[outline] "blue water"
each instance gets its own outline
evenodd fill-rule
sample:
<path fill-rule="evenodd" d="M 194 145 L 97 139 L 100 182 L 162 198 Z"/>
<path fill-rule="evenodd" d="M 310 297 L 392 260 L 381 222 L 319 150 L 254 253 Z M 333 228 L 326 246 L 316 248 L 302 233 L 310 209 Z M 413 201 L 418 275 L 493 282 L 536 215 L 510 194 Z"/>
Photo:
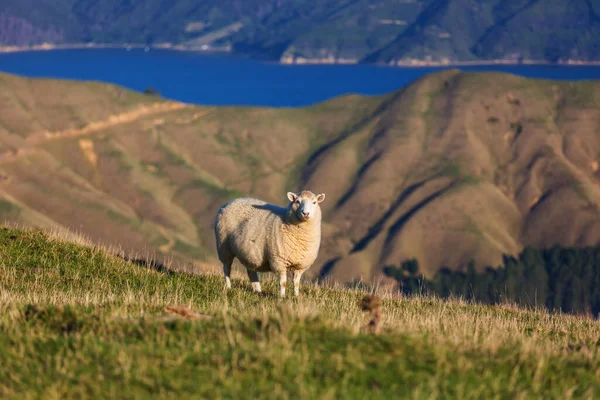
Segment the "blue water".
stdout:
<path fill-rule="evenodd" d="M 141 49 L 78 49 L 0 54 L 0 71 L 32 77 L 47 77 L 110 82 L 138 91 L 151 87 L 159 91 L 164 97 L 191 103 L 210 105 L 256 105 L 277 107 L 310 105 L 342 94 L 353 93 L 373 95 L 386 93 L 400 88 L 428 73 L 441 70 L 446 67 L 400 68 L 366 65 L 313 65 L 303 66 L 261 62 L 233 56 L 208 56 L 204 54 L 159 50 L 145 52 Z M 574 80 L 587 79 L 600 79 L 600 66 L 522 66 L 479 66 L 460 67 L 465 71 L 502 71 L 528 77 Z"/>

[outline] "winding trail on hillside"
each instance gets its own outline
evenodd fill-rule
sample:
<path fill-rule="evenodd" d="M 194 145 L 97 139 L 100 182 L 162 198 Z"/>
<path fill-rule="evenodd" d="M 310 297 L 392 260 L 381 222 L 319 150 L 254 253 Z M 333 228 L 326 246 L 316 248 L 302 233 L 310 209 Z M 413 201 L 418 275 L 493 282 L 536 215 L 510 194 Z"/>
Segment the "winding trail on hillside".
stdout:
<path fill-rule="evenodd" d="M 10 150 L 0 153 L 0 164 L 10 162 L 22 156 L 34 153 L 38 150 L 35 146 L 45 142 L 60 139 L 78 137 L 101 132 L 113 127 L 131 123 L 151 115 L 167 113 L 177 111 L 195 106 L 183 103 L 168 101 L 164 102 L 153 103 L 150 105 L 141 105 L 132 110 L 126 112 L 110 115 L 106 120 L 90 122 L 82 128 L 73 128 L 55 131 L 46 131 L 34 133 L 26 137 L 25 141 L 26 145 L 14 150 Z M 209 113 L 214 108 L 208 108 L 201 112 L 195 113 L 192 117 L 189 122 L 193 121 Z"/>
<path fill-rule="evenodd" d="M 34 145 L 45 141 L 70 137 L 76 137 L 105 130 L 117 126 L 133 122 L 150 115 L 167 112 L 180 110 L 190 106 L 184 103 L 166 102 L 154 103 L 150 106 L 142 105 L 135 109 L 127 112 L 112 115 L 103 121 L 92 122 L 80 129 L 69 129 L 57 131 L 46 131 L 30 135 L 26 139 L 27 142 Z"/>

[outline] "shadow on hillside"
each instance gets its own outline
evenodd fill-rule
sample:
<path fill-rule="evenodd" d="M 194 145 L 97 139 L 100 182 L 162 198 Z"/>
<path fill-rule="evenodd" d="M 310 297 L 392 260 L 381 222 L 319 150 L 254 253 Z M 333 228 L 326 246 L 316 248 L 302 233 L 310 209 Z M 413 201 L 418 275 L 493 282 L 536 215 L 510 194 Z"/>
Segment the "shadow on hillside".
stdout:
<path fill-rule="evenodd" d="M 158 272 L 163 273 L 167 275 L 173 275 L 174 271 L 170 269 L 162 263 L 156 260 L 140 258 L 136 258 L 125 255 L 117 255 L 121 258 L 127 262 L 131 263 L 138 266 L 154 270 Z"/>
<path fill-rule="evenodd" d="M 244 291 L 258 295 L 260 297 L 268 299 L 278 299 L 279 297 L 277 293 L 272 291 L 266 291 L 263 289 L 264 290 L 259 293 L 255 293 L 251 288 L 246 288 Z"/>
<path fill-rule="evenodd" d="M 270 288 L 266 289 L 263 285 L 261 293 L 254 292 L 252 288 L 249 286 L 249 282 L 242 279 L 241 281 L 232 281 L 232 288 L 229 290 L 236 291 L 242 291 L 246 293 L 255 295 L 262 298 L 269 299 L 276 299 L 279 297 L 278 295 L 279 285 L 272 289 Z M 265 282 L 260 282 L 263 284 Z"/>

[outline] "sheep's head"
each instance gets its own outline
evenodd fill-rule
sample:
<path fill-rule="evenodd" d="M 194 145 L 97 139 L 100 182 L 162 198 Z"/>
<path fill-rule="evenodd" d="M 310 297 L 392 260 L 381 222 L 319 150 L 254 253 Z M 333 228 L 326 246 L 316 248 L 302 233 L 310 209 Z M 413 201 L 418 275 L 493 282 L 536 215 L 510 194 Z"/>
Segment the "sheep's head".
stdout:
<path fill-rule="evenodd" d="M 325 194 L 323 193 L 316 195 L 310 191 L 305 190 L 298 193 L 288 192 L 287 196 L 290 202 L 288 207 L 297 220 L 302 221 L 308 221 L 321 214 L 319 205 L 325 198 Z"/>

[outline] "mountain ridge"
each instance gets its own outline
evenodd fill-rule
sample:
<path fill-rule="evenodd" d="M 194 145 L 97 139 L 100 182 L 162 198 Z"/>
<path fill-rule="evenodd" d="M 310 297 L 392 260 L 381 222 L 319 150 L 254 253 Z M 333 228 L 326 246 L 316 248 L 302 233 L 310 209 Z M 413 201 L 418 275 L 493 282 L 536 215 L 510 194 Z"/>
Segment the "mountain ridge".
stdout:
<path fill-rule="evenodd" d="M 597 10 L 600 6 L 586 0 L 553 0 L 549 3 L 519 0 L 474 2 L 470 0 L 379 1 L 359 0 L 313 2 L 308 0 L 292 1 L 255 0 L 244 2 L 237 0 L 199 2 L 186 0 L 173 5 L 164 0 L 149 0 L 135 4 L 117 0 L 109 0 L 102 2 L 62 0 L 52 7 L 36 4 L 31 0 L 7 0 L 0 7 L 0 47 L 5 50 L 63 48 L 82 46 L 145 46 L 197 51 L 222 51 L 285 63 L 372 63 L 394 65 L 438 65 L 497 62 L 582 63 L 600 62 L 600 21 Z"/>

